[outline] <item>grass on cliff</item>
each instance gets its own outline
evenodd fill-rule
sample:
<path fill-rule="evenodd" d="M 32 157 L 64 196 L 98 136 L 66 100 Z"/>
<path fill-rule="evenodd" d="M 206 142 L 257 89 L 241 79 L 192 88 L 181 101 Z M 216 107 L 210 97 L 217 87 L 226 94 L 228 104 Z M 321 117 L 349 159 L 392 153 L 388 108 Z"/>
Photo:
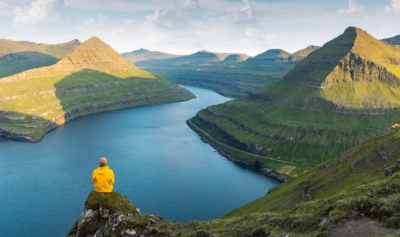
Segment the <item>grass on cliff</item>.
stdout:
<path fill-rule="evenodd" d="M 128 226 L 133 225 L 141 231 L 147 228 L 145 233 L 150 233 L 154 236 L 218 236 L 222 237 L 243 236 L 335 236 L 335 233 L 349 233 L 345 223 L 353 221 L 358 224 L 352 226 L 352 231 L 360 236 L 398 236 L 400 232 L 400 174 L 399 167 L 393 169 L 394 173 L 386 179 L 384 175 L 384 169 L 400 162 L 400 130 L 392 130 L 377 135 L 357 147 L 346 152 L 342 156 L 324 163 L 311 169 L 297 178 L 293 179 L 274 188 L 267 195 L 236 210 L 221 218 L 207 221 L 194 221 L 184 225 L 174 221 L 167 221 L 145 215 L 137 215 L 131 206 L 122 210 L 132 209 L 134 215 L 124 220 Z M 91 193 L 85 207 L 98 210 L 101 204 L 112 210 L 118 210 L 120 203 L 127 203 L 127 200 L 118 194 L 112 194 L 107 196 L 97 193 Z M 305 193 L 309 194 L 308 200 L 303 199 Z M 70 233 L 76 233 L 77 224 Z M 149 225 L 149 218 L 153 219 Z M 94 231 L 100 227 L 95 227 Z"/>
<path fill-rule="evenodd" d="M 27 70 L 40 67 L 52 65 L 56 63 L 59 59 L 47 54 L 40 53 L 36 52 L 22 52 L 18 53 L 8 54 L 0 56 L 0 78 L 2 78 L 14 74 Z"/>
<path fill-rule="evenodd" d="M 323 198 L 295 205 L 291 208 L 285 211 L 265 211 L 261 210 L 248 213 L 241 213 L 235 212 L 227 216 L 215 220 L 200 222 L 194 222 L 184 225 L 168 222 L 161 222 L 154 226 L 158 233 L 163 233 L 167 235 L 192 236 L 276 236 L 329 236 L 334 231 L 339 229 L 348 233 L 341 227 L 341 223 L 351 220 L 357 220 L 365 218 L 369 226 L 374 225 L 380 228 L 369 233 L 363 225 L 353 227 L 361 232 L 361 236 L 382 236 L 386 234 L 391 234 L 398 235 L 400 232 L 400 214 L 397 212 L 400 207 L 400 187 L 399 183 L 400 179 L 400 174 L 396 174 L 388 179 L 360 185 L 346 193 L 335 195 L 327 195 Z M 379 224 L 371 224 L 372 220 L 377 221 Z M 273 203 L 270 205 L 278 205 L 278 203 Z M 281 194 L 283 198 L 284 193 Z"/>
<path fill-rule="evenodd" d="M 297 178 L 284 183 L 271 190 L 267 195 L 232 212 L 229 216 L 238 216 L 254 212 L 277 211 L 285 211 L 289 210 L 300 203 L 307 203 L 302 195 L 309 190 L 313 201 L 321 200 L 327 197 L 338 195 L 357 195 L 354 189 L 365 185 L 369 185 L 375 182 L 378 184 L 387 182 L 384 173 L 384 169 L 396 163 L 400 158 L 400 130 L 397 129 L 376 135 L 360 145 L 344 153 L 339 157 L 323 163 L 311 169 L 304 174 Z M 395 180 L 400 179 L 400 174 L 396 174 Z M 387 190 L 387 192 L 396 193 L 396 191 Z"/>
<path fill-rule="evenodd" d="M 0 99 L 4 101 L 0 105 L 0 127 L 19 134 L 30 137 L 34 140 L 40 139 L 45 131 L 74 118 L 94 113 L 145 105 L 179 101 L 183 98 L 193 98 L 192 94 L 168 81 L 141 70 L 106 73 L 93 70 L 85 70 L 65 76 L 61 75 L 20 80 L 0 80 Z"/>
<path fill-rule="evenodd" d="M 275 158 L 299 168 L 290 177 L 300 174 L 303 170 L 340 155 L 345 151 L 356 146 L 372 136 L 387 129 L 392 125 L 399 122 L 400 110 L 392 109 L 396 107 L 400 98 L 396 95 L 397 90 L 382 83 L 353 82 L 363 84 L 356 89 L 352 89 L 353 83 L 344 83 L 332 86 L 332 93 L 328 96 L 348 98 L 362 101 L 364 91 L 374 92 L 382 98 L 387 95 L 386 102 L 378 101 L 368 109 L 350 109 L 344 110 L 323 99 L 320 94 L 321 90 L 317 88 L 307 87 L 287 80 L 283 80 L 253 92 L 251 96 L 241 99 L 233 100 L 220 105 L 211 106 L 201 111 L 190 121 L 214 139 L 209 142 L 225 151 L 228 146 L 255 155 Z M 233 153 L 232 158 L 252 164 L 255 159 Z M 277 170 L 281 168 L 272 164 L 271 166 Z M 342 89 L 348 89 L 347 94 Z M 264 163 L 260 158 L 260 163 Z M 266 161 L 265 166 L 269 166 Z"/>

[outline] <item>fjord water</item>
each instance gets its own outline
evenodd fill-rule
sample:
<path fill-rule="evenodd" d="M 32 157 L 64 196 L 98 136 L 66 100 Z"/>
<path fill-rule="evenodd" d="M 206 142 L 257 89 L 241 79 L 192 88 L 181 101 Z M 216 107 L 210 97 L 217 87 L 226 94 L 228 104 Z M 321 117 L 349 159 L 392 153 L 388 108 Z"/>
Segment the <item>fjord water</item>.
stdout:
<path fill-rule="evenodd" d="M 156 213 L 165 219 L 183 222 L 216 218 L 263 195 L 279 182 L 263 176 L 255 171 L 233 163 L 221 156 L 211 147 L 200 139 L 184 122 L 198 111 L 210 105 L 221 103 L 228 100 L 212 91 L 193 87 L 185 87 L 196 94 L 197 98 L 190 101 L 129 109 L 99 114 L 77 119 L 50 132 L 40 143 L 32 144 L 0 139 L 0 223 L 1 235 L 8 236 L 65 236 L 73 224 L 80 216 L 86 199 L 93 186 L 91 182 L 91 172 L 98 164 L 99 158 L 103 156 L 108 158 L 110 168 L 114 170 L 116 181 L 114 189 L 126 197 L 144 213 Z"/>

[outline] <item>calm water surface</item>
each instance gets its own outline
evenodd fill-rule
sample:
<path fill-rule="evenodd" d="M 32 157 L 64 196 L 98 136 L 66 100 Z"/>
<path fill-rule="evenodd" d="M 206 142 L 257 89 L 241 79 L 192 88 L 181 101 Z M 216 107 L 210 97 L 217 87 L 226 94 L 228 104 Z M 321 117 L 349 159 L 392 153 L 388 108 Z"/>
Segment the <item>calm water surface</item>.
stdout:
<path fill-rule="evenodd" d="M 235 164 L 216 153 L 214 149 L 201 141 L 199 137 L 184 123 L 187 119 L 195 115 L 197 111 L 213 104 L 221 103 L 228 100 L 212 91 L 193 87 L 187 87 L 199 98 L 184 102 L 136 108 L 99 114 L 75 120 L 51 132 L 39 143 L 31 144 L 0 139 L 0 227 L 1 235 L 10 236 L 65 236 L 73 224 L 80 216 L 86 199 L 93 186 L 91 182 L 91 172 L 98 164 L 99 158 L 103 156 L 108 158 L 110 168 L 114 170 L 116 181 L 114 189 L 124 195 L 144 213 L 156 213 L 166 219 L 187 222 L 194 220 L 204 220 L 216 218 L 263 195 L 279 182 L 263 176 L 254 171 Z"/>

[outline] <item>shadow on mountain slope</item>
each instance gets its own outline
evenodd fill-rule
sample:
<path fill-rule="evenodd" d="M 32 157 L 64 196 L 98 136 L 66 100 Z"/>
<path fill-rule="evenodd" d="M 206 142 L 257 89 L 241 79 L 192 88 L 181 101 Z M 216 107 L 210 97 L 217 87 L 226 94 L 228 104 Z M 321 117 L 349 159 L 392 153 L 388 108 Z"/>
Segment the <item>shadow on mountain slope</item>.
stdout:
<path fill-rule="evenodd" d="M 31 51 L 12 53 L 0 55 L 0 78 L 15 74 L 27 70 L 35 68 L 53 65 L 59 61 L 59 59 L 52 56 L 48 54 Z"/>

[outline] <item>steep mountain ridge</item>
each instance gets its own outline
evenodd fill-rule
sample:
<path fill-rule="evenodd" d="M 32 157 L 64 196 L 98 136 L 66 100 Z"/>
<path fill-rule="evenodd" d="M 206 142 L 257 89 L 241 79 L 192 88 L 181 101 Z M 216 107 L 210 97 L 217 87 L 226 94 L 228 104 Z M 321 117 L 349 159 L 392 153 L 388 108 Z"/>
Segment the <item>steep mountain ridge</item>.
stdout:
<path fill-rule="evenodd" d="M 356 81 L 376 81 L 379 74 L 379 80 L 382 80 L 390 75 L 382 75 L 386 69 L 387 73 L 393 73 L 396 77 L 400 76 L 397 71 L 400 64 L 399 60 L 400 54 L 399 50 L 374 38 L 366 32 L 361 29 L 353 27 L 349 27 L 343 34 L 327 43 L 321 48 L 313 53 L 313 57 L 308 57 L 300 63 L 292 70 L 285 75 L 284 79 L 296 81 L 307 81 L 309 86 L 315 86 L 323 88 L 329 87 L 334 83 Z M 319 70 L 314 70 L 314 66 Z"/>
<path fill-rule="evenodd" d="M 43 138 L 44 134 L 58 126 L 72 119 L 95 113 L 144 105 L 165 103 L 191 99 L 195 96 L 188 91 L 154 74 L 138 68 L 129 62 L 113 49 L 96 37 L 92 37 L 54 65 L 30 70 L 4 78 L 0 80 L 0 130 L 0 136 L 18 140 L 36 142 Z"/>
<path fill-rule="evenodd" d="M 397 123 L 400 110 L 400 91 L 396 84 L 400 79 L 394 72 L 399 68 L 396 59 L 399 50 L 374 38 L 361 29 L 350 27 L 344 33 L 310 54 L 285 75 L 283 79 L 273 84 L 254 91 L 248 97 L 232 101 L 200 111 L 188 123 L 205 139 L 226 155 L 247 164 L 273 168 L 277 172 L 293 177 L 312 166 L 334 157 L 364 141 L 369 137 Z M 271 172 L 267 169 L 263 169 L 267 173 Z"/>
<path fill-rule="evenodd" d="M 284 76 L 284 80 L 294 83 L 301 84 L 302 87 L 318 88 L 322 89 L 318 91 L 292 106 L 306 106 L 316 109 L 325 109 L 345 112 L 349 109 L 360 109 L 367 110 L 395 108 L 400 106 L 398 98 L 394 95 L 398 89 L 400 84 L 400 50 L 390 45 L 384 43 L 374 38 L 366 32 L 361 29 L 353 27 L 349 27 L 344 33 L 326 44 L 306 58 Z M 352 91 L 356 93 L 346 93 Z"/>
<path fill-rule="evenodd" d="M 55 65 L 55 69 L 61 72 L 75 71 L 85 69 L 91 69 L 100 71 L 105 72 L 122 71 L 127 70 L 131 70 L 135 68 L 135 66 L 122 57 L 113 49 L 100 40 L 98 37 L 92 37 L 83 43 L 82 43 L 81 47 L 76 48 L 73 52 L 62 59 Z"/>
<path fill-rule="evenodd" d="M 56 63 L 67 54 L 71 52 L 82 43 L 78 40 L 73 40 L 65 43 L 52 45 L 50 44 L 40 44 L 24 41 L 15 41 L 4 39 L 0 39 L 0 78 L 4 77 L 31 69 L 41 67 L 52 65 Z"/>
<path fill-rule="evenodd" d="M 15 41 L 7 39 L 0 39 L 0 55 L 3 54 L 27 52 L 36 52 L 48 54 L 56 58 L 61 59 L 67 54 L 71 52 L 78 46 L 82 43 L 79 40 L 75 39 L 68 42 L 63 43 L 59 44 L 51 44 L 37 43 L 26 41 Z"/>

